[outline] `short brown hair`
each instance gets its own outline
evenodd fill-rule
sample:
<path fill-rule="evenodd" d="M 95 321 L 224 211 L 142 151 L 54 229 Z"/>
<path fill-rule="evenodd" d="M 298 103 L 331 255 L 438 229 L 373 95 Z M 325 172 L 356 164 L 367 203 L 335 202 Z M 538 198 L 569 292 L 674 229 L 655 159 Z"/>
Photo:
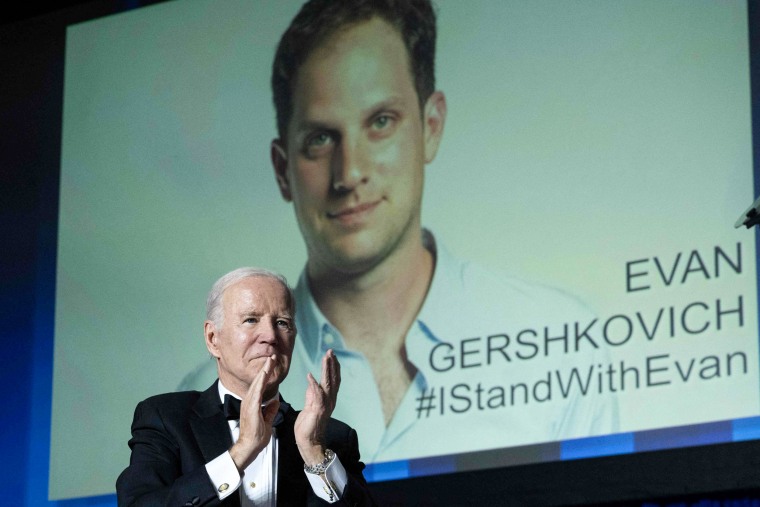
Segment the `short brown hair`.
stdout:
<path fill-rule="evenodd" d="M 425 102 L 435 89 L 434 65 L 436 38 L 436 16 L 430 0 L 311 0 L 303 6 L 281 38 L 274 59 L 271 82 L 279 137 L 285 141 L 288 124 L 292 115 L 292 96 L 298 71 L 314 49 L 339 30 L 353 24 L 379 17 L 387 22 L 397 30 L 406 47 L 410 68 L 421 109 Z"/>

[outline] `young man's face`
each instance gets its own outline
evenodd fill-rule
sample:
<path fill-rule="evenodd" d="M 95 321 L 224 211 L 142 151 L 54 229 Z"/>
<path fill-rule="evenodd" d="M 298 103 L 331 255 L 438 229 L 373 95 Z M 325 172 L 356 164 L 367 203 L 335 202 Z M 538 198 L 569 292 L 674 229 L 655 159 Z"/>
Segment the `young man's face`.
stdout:
<path fill-rule="evenodd" d="M 294 201 L 296 215 L 308 249 L 310 270 L 321 269 L 356 272 L 373 267 L 420 235 L 420 214 L 424 165 L 435 156 L 445 117 L 445 100 L 439 91 L 432 95 L 421 114 L 404 44 L 396 30 L 384 21 L 375 18 L 338 32 L 313 51 L 299 70 L 293 94 L 293 112 L 288 128 L 287 139 L 273 142 L 272 157 L 283 198 Z"/>

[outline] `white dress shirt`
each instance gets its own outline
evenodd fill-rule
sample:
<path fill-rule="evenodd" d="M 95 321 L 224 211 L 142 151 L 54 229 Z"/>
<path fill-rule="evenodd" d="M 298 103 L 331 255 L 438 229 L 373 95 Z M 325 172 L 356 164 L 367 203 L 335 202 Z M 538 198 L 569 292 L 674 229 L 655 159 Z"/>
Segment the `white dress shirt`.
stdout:
<path fill-rule="evenodd" d="M 275 427 L 268 444 L 245 470 L 241 477 L 228 450 L 205 465 L 207 472 L 220 500 L 221 500 L 240 490 L 241 506 L 276 506 L 278 465 L 278 440 Z M 315 474 L 305 473 L 315 494 L 329 503 L 335 503 L 342 494 L 347 482 L 347 475 L 337 455 L 328 466 L 324 477 Z M 239 435 L 239 420 L 229 420 L 229 425 L 233 443 L 237 442 Z M 220 403 L 223 403 L 224 396 L 228 394 L 238 399 L 241 399 L 230 391 L 219 380 L 218 385 Z"/>

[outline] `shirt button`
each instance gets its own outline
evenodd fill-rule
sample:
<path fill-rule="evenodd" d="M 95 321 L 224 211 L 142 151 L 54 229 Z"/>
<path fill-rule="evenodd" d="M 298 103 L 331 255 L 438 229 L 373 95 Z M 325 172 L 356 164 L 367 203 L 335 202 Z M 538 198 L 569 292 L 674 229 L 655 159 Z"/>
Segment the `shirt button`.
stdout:
<path fill-rule="evenodd" d="M 327 345 L 331 345 L 334 343 L 335 339 L 334 335 L 330 333 L 326 333 L 324 337 L 324 341 Z"/>
<path fill-rule="evenodd" d="M 251 488 L 255 488 L 256 487 L 256 483 L 252 481 L 253 482 L 249 482 L 251 483 L 249 484 Z"/>

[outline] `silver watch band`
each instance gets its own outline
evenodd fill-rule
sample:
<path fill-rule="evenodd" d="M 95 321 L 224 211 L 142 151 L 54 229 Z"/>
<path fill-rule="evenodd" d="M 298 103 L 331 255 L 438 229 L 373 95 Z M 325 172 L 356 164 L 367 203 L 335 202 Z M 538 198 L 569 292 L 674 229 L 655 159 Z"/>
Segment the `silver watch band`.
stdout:
<path fill-rule="evenodd" d="M 312 466 L 304 464 L 304 468 L 305 472 L 313 474 L 320 475 L 324 474 L 329 465 L 331 464 L 335 457 L 335 453 L 329 449 L 324 449 L 324 457 L 323 461 L 317 464 Z"/>

